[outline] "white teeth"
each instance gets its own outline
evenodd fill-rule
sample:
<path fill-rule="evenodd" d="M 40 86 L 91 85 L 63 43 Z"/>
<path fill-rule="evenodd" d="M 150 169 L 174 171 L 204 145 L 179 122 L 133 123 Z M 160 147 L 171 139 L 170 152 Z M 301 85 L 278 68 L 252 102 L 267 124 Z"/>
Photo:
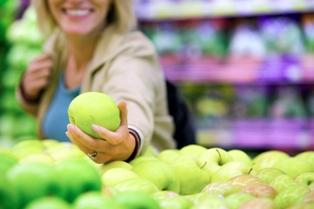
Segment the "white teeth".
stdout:
<path fill-rule="evenodd" d="M 72 16 L 79 16 L 79 17 L 88 15 L 90 12 L 91 11 L 84 9 L 86 10 L 80 9 L 68 9 L 67 11 L 66 9 L 66 14 Z"/>

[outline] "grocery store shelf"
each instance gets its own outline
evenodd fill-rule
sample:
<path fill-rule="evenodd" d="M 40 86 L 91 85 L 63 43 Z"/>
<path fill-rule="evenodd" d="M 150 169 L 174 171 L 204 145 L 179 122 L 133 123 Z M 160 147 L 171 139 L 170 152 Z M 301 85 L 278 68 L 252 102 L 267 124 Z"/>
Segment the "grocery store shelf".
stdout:
<path fill-rule="evenodd" d="M 168 79 L 177 82 L 211 82 L 218 83 L 222 82 L 226 83 L 237 84 L 266 83 L 281 84 L 312 84 L 314 81 L 314 59 L 309 64 L 307 61 L 300 59 L 271 59 L 257 60 L 245 58 L 231 61 L 222 61 L 214 60 L 209 57 L 203 57 L 196 59 L 188 60 L 190 59 L 161 57 L 161 62 L 166 75 Z"/>
<path fill-rule="evenodd" d="M 244 0 L 240 1 L 232 0 L 219 0 L 207 1 L 201 0 L 195 1 L 179 1 L 161 0 L 157 1 L 147 0 L 137 0 L 135 8 L 138 18 L 141 20 L 145 20 L 149 21 L 156 20 L 183 19 L 189 18 L 212 17 L 221 17 L 244 16 L 249 16 L 273 14 L 283 14 L 299 12 L 309 12 L 314 11 L 314 2 L 311 0 L 275 0 L 277 1 L 269 0 Z"/>
<path fill-rule="evenodd" d="M 253 149 L 307 149 L 314 146 L 314 119 L 309 120 L 303 119 L 245 119 L 241 120 L 231 120 L 216 124 L 215 127 L 206 127 L 206 124 L 202 124 L 198 131 L 198 143 L 207 146 L 212 146 L 237 147 Z"/>

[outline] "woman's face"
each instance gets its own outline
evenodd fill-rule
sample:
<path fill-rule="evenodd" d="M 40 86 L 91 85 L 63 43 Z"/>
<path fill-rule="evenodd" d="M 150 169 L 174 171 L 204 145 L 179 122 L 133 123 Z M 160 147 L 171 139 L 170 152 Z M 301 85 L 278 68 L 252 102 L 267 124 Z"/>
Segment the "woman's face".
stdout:
<path fill-rule="evenodd" d="M 67 34 L 72 35 L 92 35 L 101 32 L 105 25 L 105 20 L 107 16 L 110 5 L 111 0 L 48 0 L 48 5 L 53 16 L 55 20 L 61 29 L 63 31 Z"/>

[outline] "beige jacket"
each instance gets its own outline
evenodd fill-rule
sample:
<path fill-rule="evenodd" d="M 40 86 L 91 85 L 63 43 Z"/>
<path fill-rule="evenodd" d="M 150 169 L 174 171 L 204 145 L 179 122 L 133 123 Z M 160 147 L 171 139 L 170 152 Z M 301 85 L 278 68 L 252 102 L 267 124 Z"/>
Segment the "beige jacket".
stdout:
<path fill-rule="evenodd" d="M 117 102 L 122 101 L 126 101 L 128 110 L 128 124 L 139 133 L 141 140 L 140 152 L 145 150 L 150 143 L 157 149 L 161 150 L 175 147 L 175 143 L 172 137 L 174 125 L 171 117 L 168 112 L 164 76 L 158 62 L 155 50 L 150 41 L 140 32 L 136 31 L 125 34 L 113 33 L 110 28 L 103 32 L 102 36 L 97 46 L 94 57 L 87 69 L 86 74 L 82 82 L 81 88 L 81 92 L 94 91 L 103 92 L 113 97 Z M 38 118 L 39 133 L 41 132 L 41 128 L 42 120 L 50 103 L 57 85 L 61 67 L 61 61 L 65 50 L 57 46 L 61 39 L 59 34 L 55 33 L 46 44 L 45 50 L 53 55 L 54 65 L 53 73 L 50 84 L 42 96 L 39 104 L 31 104 L 26 102 L 18 91 L 18 98 L 24 108 Z M 39 138 L 44 137 L 40 133 Z"/>

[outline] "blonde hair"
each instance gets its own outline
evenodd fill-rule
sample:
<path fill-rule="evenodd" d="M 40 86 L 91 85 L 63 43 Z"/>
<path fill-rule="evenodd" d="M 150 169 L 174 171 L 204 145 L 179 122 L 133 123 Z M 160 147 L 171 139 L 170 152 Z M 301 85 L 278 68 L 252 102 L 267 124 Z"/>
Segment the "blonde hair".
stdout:
<path fill-rule="evenodd" d="M 135 28 L 137 24 L 136 18 L 132 6 L 134 1 L 130 0 L 111 0 L 111 5 L 107 17 L 107 21 L 108 25 L 112 25 L 116 31 L 121 33 L 129 31 Z M 39 28 L 45 37 L 48 38 L 58 27 L 49 9 L 48 5 L 47 0 L 32 0 L 32 4 L 36 11 L 38 23 Z"/>

